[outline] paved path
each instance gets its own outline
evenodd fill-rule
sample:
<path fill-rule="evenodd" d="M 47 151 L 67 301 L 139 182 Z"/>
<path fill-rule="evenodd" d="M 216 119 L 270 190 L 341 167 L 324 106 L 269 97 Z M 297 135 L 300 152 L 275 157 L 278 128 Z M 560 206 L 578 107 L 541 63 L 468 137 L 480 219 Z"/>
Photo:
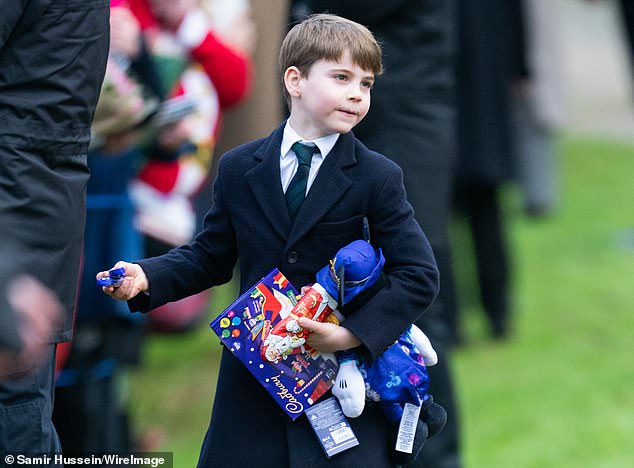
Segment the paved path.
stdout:
<path fill-rule="evenodd" d="M 569 108 L 567 128 L 574 132 L 600 136 L 614 137 L 634 142 L 634 77 L 632 77 L 618 12 L 612 0 L 591 2 L 582 0 L 552 0 L 560 2 L 563 15 L 562 22 L 563 75 L 566 86 L 565 94 Z"/>

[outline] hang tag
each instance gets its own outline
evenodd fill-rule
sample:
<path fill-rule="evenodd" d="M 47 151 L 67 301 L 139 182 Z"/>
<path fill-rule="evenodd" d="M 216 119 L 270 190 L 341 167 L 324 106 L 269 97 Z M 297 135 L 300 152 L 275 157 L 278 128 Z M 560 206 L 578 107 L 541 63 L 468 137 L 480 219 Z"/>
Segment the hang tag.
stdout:
<path fill-rule="evenodd" d="M 335 397 L 331 397 L 306 409 L 305 413 L 328 459 L 334 455 L 353 447 L 359 445 L 358 441 L 341 409 L 339 402 Z"/>
<path fill-rule="evenodd" d="M 395 449 L 405 453 L 412 453 L 415 434 L 417 427 L 417 423 L 421 409 L 421 406 L 417 406 L 410 403 L 406 403 L 404 408 L 403 415 L 401 419 Z"/>

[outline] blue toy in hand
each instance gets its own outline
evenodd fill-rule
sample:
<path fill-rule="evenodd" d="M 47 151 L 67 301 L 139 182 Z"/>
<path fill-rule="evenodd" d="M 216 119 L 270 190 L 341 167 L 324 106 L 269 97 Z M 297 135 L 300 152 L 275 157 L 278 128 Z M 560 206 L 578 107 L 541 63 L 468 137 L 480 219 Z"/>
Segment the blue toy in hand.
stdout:
<path fill-rule="evenodd" d="M 100 286 L 109 286 L 118 287 L 123 281 L 125 277 L 125 267 L 120 267 L 122 268 L 117 268 L 109 270 L 109 276 L 103 277 L 96 280 L 97 284 Z"/>
<path fill-rule="evenodd" d="M 392 435 L 391 455 L 394 462 L 399 465 L 407 465 L 415 460 L 427 439 L 442 430 L 446 422 L 446 412 L 441 406 L 433 402 L 433 398 L 428 394 L 429 382 L 427 367 L 437 363 L 437 355 L 426 335 L 417 326 L 413 325 L 368 368 L 363 364 L 359 368 L 356 355 L 350 351 L 338 353 L 340 368 L 331 393 L 337 397 L 346 416 L 357 417 L 362 413 L 366 400 L 378 402 L 390 423 Z M 369 242 L 358 240 L 340 249 L 331 262 L 317 273 L 317 282 L 342 306 L 375 284 L 381 273 L 385 259 L 380 249 L 375 251 Z M 409 423 L 416 430 L 407 432 L 405 423 Z"/>

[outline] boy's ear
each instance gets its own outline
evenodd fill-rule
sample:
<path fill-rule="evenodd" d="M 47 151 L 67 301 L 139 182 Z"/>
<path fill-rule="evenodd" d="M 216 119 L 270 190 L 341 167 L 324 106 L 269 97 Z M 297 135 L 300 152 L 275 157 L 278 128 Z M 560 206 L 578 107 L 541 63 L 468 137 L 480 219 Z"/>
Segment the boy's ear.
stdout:
<path fill-rule="evenodd" d="M 295 66 L 290 66 L 292 67 L 287 68 L 285 72 L 283 77 L 285 86 L 287 91 L 291 98 L 298 98 L 300 95 L 300 84 L 302 77 L 301 71 Z"/>

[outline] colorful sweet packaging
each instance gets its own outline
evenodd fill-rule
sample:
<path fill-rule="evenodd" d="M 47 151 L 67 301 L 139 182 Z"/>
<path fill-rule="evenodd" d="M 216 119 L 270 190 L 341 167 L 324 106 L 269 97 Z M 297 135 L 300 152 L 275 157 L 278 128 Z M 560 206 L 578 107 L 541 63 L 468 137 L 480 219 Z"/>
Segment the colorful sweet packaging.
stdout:
<path fill-rule="evenodd" d="M 209 324 L 222 342 L 247 368 L 264 387 L 293 421 L 298 417 L 332 387 L 338 368 L 335 356 L 331 354 L 318 353 L 305 345 L 304 340 L 297 340 L 293 334 L 289 332 L 288 337 L 276 337 L 277 341 L 276 346 L 283 351 L 280 358 L 272 361 L 262 357 L 262 350 L 265 342 L 277 324 L 288 318 L 291 311 L 298 302 L 299 293 L 278 269 L 274 269 L 255 285 L 242 295 Z"/>

